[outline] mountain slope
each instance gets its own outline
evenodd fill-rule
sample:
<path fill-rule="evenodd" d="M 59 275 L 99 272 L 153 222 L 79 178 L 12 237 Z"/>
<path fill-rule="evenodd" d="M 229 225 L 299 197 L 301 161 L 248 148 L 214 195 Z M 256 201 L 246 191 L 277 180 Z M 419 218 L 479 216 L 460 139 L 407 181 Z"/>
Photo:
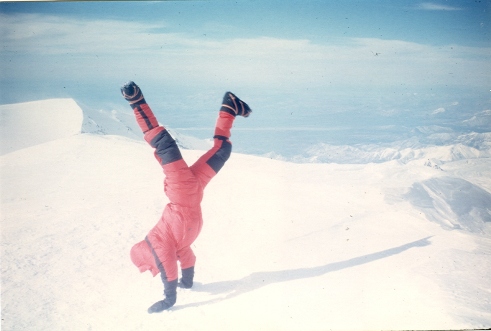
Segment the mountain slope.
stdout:
<path fill-rule="evenodd" d="M 163 297 L 160 278 L 138 273 L 129 258 L 129 250 L 157 221 L 167 200 L 162 187 L 163 174 L 153 156 L 152 149 L 142 141 L 112 135 L 78 134 L 23 148 L 1 156 L 2 190 L 1 202 L 2 290 L 2 327 L 6 329 L 63 330 L 142 330 L 162 327 L 181 330 L 404 329 L 451 329 L 491 327 L 490 300 L 491 242 L 485 208 L 491 182 L 489 159 L 472 159 L 470 163 L 448 162 L 446 172 L 413 162 L 403 164 L 394 161 L 375 164 L 298 164 L 233 153 L 226 165 L 207 188 L 203 203 L 204 229 L 193 247 L 197 256 L 196 283 L 192 291 L 179 290 L 177 305 L 163 314 L 147 315 L 146 308 Z M 453 214 L 445 213 L 444 202 L 457 215 L 467 220 L 481 210 L 480 231 L 444 226 L 438 221 Z M 189 165 L 201 155 L 203 151 L 182 150 Z M 470 196 L 462 198 L 451 193 L 471 187 Z M 473 208 L 464 208 L 471 201 Z"/>

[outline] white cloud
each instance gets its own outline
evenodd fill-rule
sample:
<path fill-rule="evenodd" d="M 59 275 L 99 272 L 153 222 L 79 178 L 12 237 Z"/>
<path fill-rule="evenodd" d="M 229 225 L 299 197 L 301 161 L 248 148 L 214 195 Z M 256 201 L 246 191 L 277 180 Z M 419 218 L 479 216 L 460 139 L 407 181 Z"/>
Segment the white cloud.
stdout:
<path fill-rule="evenodd" d="M 445 108 L 441 107 L 437 109 L 432 112 L 433 115 L 441 113 L 443 113 L 447 110 Z"/>
<path fill-rule="evenodd" d="M 446 5 L 429 2 L 425 2 L 420 4 L 417 6 L 417 9 L 424 10 L 443 11 L 454 11 L 463 10 L 463 9 L 459 7 L 455 7 Z"/>
<path fill-rule="evenodd" d="M 86 20 L 38 14 L 26 14 L 10 15 L 0 14 L 0 28 L 1 34 L 0 38 L 4 51 L 26 52 L 43 54 L 76 53 L 83 53 L 98 52 L 103 53 L 135 49 L 143 49 L 149 47 L 155 47 L 155 35 L 152 30 L 163 29 L 164 25 L 120 21 L 114 20 Z M 179 35 L 169 33 L 160 35 L 162 43 L 175 42 L 179 40 Z"/>
<path fill-rule="evenodd" d="M 139 72 L 142 76 L 161 80 L 163 73 L 168 80 L 193 82 L 198 84 L 233 80 L 241 84 L 268 86 L 278 86 L 284 89 L 310 89 L 343 86 L 371 87 L 458 85 L 491 86 L 491 63 L 487 60 L 491 54 L 491 48 L 464 47 L 456 45 L 434 46 L 398 40 L 386 40 L 369 38 L 339 39 L 320 44 L 304 39 L 285 39 L 266 37 L 226 39 L 212 39 L 189 34 L 168 32 L 164 24 L 143 23 L 111 20 L 85 20 L 38 14 L 21 14 L 17 15 L 0 15 L 0 39 L 4 61 L 8 61 L 9 71 L 5 70 L 4 80 L 22 74 L 34 76 L 81 77 L 95 71 L 106 77 L 121 75 L 121 72 Z M 37 61 L 30 64 L 16 59 L 20 55 L 30 56 Z"/>

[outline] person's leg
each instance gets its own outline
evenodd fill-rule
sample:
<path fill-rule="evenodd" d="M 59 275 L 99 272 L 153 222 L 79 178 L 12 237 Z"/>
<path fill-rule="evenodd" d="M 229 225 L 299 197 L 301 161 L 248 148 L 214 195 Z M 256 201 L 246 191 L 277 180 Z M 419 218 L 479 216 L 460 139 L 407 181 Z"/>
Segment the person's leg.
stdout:
<path fill-rule="evenodd" d="M 136 118 L 138 124 L 144 134 L 148 131 L 159 126 L 159 124 L 157 120 L 145 99 L 140 88 L 134 83 L 134 82 L 130 81 L 121 87 L 121 92 L 123 96 L 128 102 L 133 111 Z"/>
<path fill-rule="evenodd" d="M 128 102 L 133 110 L 137 123 L 144 134 L 144 138 L 155 150 L 155 155 L 157 159 L 162 166 L 182 159 L 182 157 L 178 147 L 174 140 L 163 126 L 160 126 L 155 116 L 150 107 L 147 103 L 143 95 L 141 90 L 134 82 L 130 81 L 121 88 L 122 95 Z"/>
<path fill-rule="evenodd" d="M 197 160 L 191 167 L 191 169 L 200 182 L 203 189 L 209 182 L 219 171 L 230 156 L 232 148 L 232 145 L 229 139 L 230 135 L 230 129 L 234 120 L 233 116 L 227 113 L 220 111 L 216 126 L 214 138 L 214 143 L 213 147 Z"/>
<path fill-rule="evenodd" d="M 200 182 L 203 188 L 207 185 L 212 178 L 218 173 L 230 156 L 232 148 L 232 145 L 229 139 L 231 136 L 231 129 L 236 116 L 248 117 L 252 111 L 248 105 L 230 92 L 226 92 L 219 113 L 215 128 L 214 141 L 214 146 L 194 163 L 191 169 Z"/>
<path fill-rule="evenodd" d="M 194 269 L 196 258 L 190 246 L 186 246 L 177 252 L 177 257 L 180 263 L 181 268 L 182 276 L 179 282 L 178 286 L 182 288 L 191 288 L 193 285 L 194 273 Z"/>
<path fill-rule="evenodd" d="M 200 200 L 197 187 L 197 180 L 182 157 L 181 153 L 174 139 L 165 128 L 159 124 L 154 114 L 145 99 L 140 88 L 133 82 L 127 82 L 121 89 L 122 95 L 129 103 L 134 112 L 135 117 L 138 124 L 144 134 L 144 139 L 155 149 L 154 153 L 156 158 L 163 168 L 165 176 L 165 191 L 171 202 L 186 206 L 194 203 L 196 199 Z"/>

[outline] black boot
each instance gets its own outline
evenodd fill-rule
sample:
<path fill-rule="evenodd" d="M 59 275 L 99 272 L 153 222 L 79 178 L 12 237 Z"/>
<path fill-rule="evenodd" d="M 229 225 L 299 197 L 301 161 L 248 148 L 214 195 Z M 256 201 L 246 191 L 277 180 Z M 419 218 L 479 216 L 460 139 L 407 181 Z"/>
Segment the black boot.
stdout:
<path fill-rule="evenodd" d="M 181 288 L 189 289 L 190 288 L 193 286 L 194 270 L 194 265 L 193 267 L 182 269 L 182 277 L 179 282 L 178 286 Z"/>
<path fill-rule="evenodd" d="M 130 104 L 131 105 L 137 105 L 143 103 L 145 103 L 144 97 L 142 93 L 140 88 L 132 81 L 130 81 L 121 87 L 121 92 L 123 96 Z"/>
<path fill-rule="evenodd" d="M 222 106 L 220 111 L 224 111 L 229 113 L 234 116 L 239 116 L 248 117 L 252 111 L 248 105 L 232 93 L 230 92 L 226 92 L 223 98 Z"/>
<path fill-rule="evenodd" d="M 178 283 L 177 278 L 176 280 L 169 282 L 168 281 L 165 285 L 164 293 L 165 299 L 161 301 L 155 302 L 152 306 L 148 308 L 148 313 L 157 313 L 161 312 L 170 308 L 176 303 L 177 295 L 177 285 Z"/>

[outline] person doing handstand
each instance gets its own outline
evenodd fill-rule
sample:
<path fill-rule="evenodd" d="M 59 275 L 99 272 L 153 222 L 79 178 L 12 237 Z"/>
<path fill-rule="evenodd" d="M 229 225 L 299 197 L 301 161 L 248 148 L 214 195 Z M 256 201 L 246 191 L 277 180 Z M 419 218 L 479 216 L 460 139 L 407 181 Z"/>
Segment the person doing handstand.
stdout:
<path fill-rule="evenodd" d="M 189 167 L 185 162 L 175 141 L 164 127 L 160 125 L 144 97 L 141 90 L 134 82 L 130 81 L 121 87 L 121 92 L 132 108 L 138 124 L 144 134 L 144 138 L 154 149 L 154 155 L 162 167 L 165 176 L 164 183 L 164 190 L 170 202 L 166 205 L 158 222 L 148 233 L 145 239 L 135 244 L 131 249 L 130 253 L 131 259 L 140 272 L 150 271 L 154 277 L 160 273 L 164 288 L 164 300 L 158 301 L 148 309 L 149 313 L 161 312 L 173 306 L 177 298 L 177 287 L 188 288 L 193 287 L 194 271 L 196 258 L 190 246 L 195 240 L 201 231 L 203 222 L 200 204 L 203 198 L 203 193 L 206 186 L 219 171 L 230 156 L 232 148 L 230 140 L 232 126 L 236 116 L 248 117 L 251 112 L 250 107 L 231 92 L 226 92 L 219 112 L 214 134 L 214 146 Z M 178 283 L 178 261 L 181 268 L 181 278 Z"/>

